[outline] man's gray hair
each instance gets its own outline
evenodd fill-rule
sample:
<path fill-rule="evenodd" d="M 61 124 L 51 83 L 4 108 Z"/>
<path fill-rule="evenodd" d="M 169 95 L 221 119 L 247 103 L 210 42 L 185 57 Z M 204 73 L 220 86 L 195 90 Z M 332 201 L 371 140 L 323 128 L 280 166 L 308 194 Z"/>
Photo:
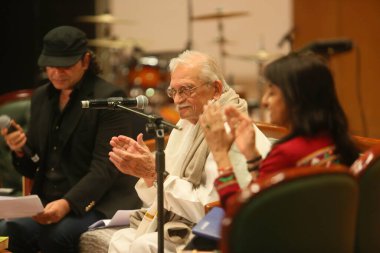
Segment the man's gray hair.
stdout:
<path fill-rule="evenodd" d="M 224 78 L 221 70 L 219 66 L 214 59 L 210 56 L 206 54 L 196 51 L 190 50 L 186 50 L 177 57 L 172 59 L 171 60 L 169 66 L 170 72 L 173 72 L 178 66 L 182 65 L 190 67 L 200 67 L 199 76 L 200 80 L 206 83 L 211 83 L 217 80 L 221 81 L 223 86 L 223 92 L 226 92 L 230 88 Z"/>

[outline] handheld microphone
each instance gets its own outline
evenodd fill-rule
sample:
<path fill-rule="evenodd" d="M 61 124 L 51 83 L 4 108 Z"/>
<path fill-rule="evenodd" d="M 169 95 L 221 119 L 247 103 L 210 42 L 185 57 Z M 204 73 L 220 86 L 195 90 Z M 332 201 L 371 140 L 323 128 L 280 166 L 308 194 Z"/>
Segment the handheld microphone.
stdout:
<path fill-rule="evenodd" d="M 11 133 L 18 130 L 11 124 L 11 118 L 7 115 L 1 115 L 0 118 L 0 128 L 6 128 L 8 129 L 8 133 Z M 34 153 L 31 149 L 26 143 L 23 147 L 22 149 L 25 155 L 31 159 L 34 163 L 38 163 L 40 159 L 38 155 L 39 154 Z"/>
<path fill-rule="evenodd" d="M 117 109 L 117 105 L 120 105 L 128 107 L 134 107 L 140 109 L 144 109 L 148 104 L 148 99 L 146 96 L 140 95 L 135 98 L 112 97 L 105 99 L 99 99 L 85 100 L 81 101 L 82 105 L 82 108 L 99 109 Z"/>

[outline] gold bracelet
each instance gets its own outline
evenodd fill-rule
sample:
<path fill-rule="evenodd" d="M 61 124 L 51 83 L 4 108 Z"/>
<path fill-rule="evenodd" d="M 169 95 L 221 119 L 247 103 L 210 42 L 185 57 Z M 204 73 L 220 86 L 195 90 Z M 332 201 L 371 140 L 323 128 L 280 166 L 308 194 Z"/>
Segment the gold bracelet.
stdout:
<path fill-rule="evenodd" d="M 222 175 L 228 174 L 232 172 L 233 172 L 233 168 L 230 166 L 231 167 L 223 168 L 219 168 L 218 170 L 219 176 L 224 176 Z"/>

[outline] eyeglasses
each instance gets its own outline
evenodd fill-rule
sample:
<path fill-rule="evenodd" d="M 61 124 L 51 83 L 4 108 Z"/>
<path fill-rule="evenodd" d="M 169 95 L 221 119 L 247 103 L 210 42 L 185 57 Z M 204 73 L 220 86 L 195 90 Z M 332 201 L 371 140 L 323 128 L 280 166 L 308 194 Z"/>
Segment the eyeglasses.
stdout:
<path fill-rule="evenodd" d="M 207 84 L 208 83 L 204 83 L 204 84 L 194 87 L 188 87 L 184 86 L 178 89 L 178 92 L 176 89 L 170 88 L 167 89 L 167 94 L 170 98 L 174 99 L 175 95 L 178 93 L 179 96 L 183 98 L 185 98 L 189 97 L 193 94 L 196 89 Z"/>

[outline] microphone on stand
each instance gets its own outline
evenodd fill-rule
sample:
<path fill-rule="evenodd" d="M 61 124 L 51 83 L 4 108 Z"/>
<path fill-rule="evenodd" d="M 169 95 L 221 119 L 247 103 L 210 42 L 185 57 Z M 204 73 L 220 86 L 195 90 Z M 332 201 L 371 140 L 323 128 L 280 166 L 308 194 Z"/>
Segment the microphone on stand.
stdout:
<path fill-rule="evenodd" d="M 81 101 L 82 105 L 82 108 L 89 109 L 118 109 L 117 105 L 121 105 L 127 107 L 132 107 L 140 109 L 144 109 L 148 104 L 148 99 L 146 96 L 140 95 L 135 98 L 134 98 L 112 97 L 104 99 L 99 99 L 83 100 Z"/>
<path fill-rule="evenodd" d="M 347 39 L 335 39 L 331 40 L 327 40 L 315 41 L 296 51 L 299 53 L 305 53 L 309 51 L 319 54 L 324 55 L 330 55 L 338 53 L 341 53 L 349 51 L 353 48 L 353 43 L 351 40 Z"/>
<path fill-rule="evenodd" d="M 295 34 L 295 29 L 293 26 L 289 31 L 284 34 L 282 38 L 281 38 L 277 44 L 277 47 L 281 48 L 286 42 L 289 42 L 290 46 L 291 49 L 292 47 L 295 35 L 294 32 Z"/>
<path fill-rule="evenodd" d="M 8 129 L 8 133 L 11 133 L 18 130 L 11 124 L 11 118 L 7 115 L 1 115 L 0 118 L 0 129 L 2 128 L 6 128 Z M 40 159 L 37 153 L 33 152 L 31 148 L 26 143 L 22 148 L 23 151 L 25 155 L 31 159 L 34 163 L 38 163 Z"/>

